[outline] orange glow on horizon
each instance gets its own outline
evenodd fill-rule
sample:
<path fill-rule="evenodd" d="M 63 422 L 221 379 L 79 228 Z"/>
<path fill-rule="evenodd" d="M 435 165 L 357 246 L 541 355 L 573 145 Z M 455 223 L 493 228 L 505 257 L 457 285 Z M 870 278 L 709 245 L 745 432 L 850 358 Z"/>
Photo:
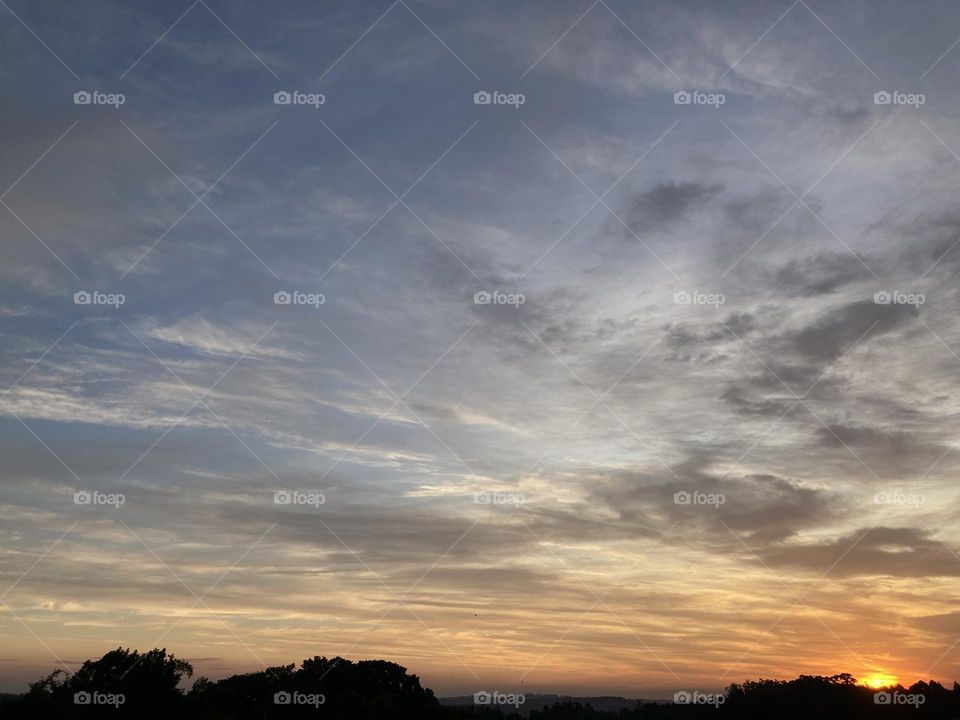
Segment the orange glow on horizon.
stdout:
<path fill-rule="evenodd" d="M 884 673 L 873 673 L 866 678 L 863 682 L 864 685 L 871 688 L 878 689 L 891 686 L 896 685 L 898 681 L 896 677 L 892 675 Z"/>

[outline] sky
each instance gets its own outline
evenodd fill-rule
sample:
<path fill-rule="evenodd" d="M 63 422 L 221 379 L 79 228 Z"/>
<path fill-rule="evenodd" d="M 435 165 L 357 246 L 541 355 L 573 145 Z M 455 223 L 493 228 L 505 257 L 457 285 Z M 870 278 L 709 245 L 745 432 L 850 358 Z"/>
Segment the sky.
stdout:
<path fill-rule="evenodd" d="M 442 695 L 495 690 L 662 696 L 680 689 L 712 690 L 748 678 L 851 672 L 859 680 L 960 677 L 960 558 L 956 383 L 960 367 L 960 219 L 954 190 L 960 178 L 960 8 L 949 2 L 629 2 L 624 0 L 273 2 L 77 3 L 0 1 L 0 158 L 0 689 L 19 690 L 41 675 L 120 647 L 165 647 L 213 678 L 322 655 L 395 660 Z"/>

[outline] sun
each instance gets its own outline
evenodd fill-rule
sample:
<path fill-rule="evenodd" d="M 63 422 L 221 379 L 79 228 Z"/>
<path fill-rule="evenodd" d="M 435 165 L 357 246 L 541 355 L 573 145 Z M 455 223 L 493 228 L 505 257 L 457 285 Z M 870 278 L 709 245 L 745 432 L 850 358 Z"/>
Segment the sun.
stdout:
<path fill-rule="evenodd" d="M 877 689 L 896 685 L 897 681 L 896 677 L 892 675 L 884 673 L 871 673 L 863 682 L 863 684 L 871 688 Z"/>

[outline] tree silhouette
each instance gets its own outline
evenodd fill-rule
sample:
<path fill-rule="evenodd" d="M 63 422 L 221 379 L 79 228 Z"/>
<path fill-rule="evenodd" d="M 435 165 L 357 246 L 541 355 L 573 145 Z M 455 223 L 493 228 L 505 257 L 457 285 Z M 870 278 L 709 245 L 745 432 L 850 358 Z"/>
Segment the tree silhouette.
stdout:
<path fill-rule="evenodd" d="M 190 664 L 158 648 L 142 654 L 118 647 L 97 660 L 89 660 L 72 676 L 59 669 L 35 681 L 23 695 L 0 695 L 0 720 L 85 718 L 174 718 L 178 720 L 263 720 L 277 718 L 328 718 L 332 720 L 467 720 L 519 719 L 527 714 L 520 709 L 485 706 L 442 707 L 430 689 L 422 688 L 419 678 L 399 665 L 381 660 L 352 661 L 341 658 L 312 657 L 301 662 L 233 676 L 215 682 L 200 676 L 188 692 L 179 687 L 194 672 Z M 730 685 L 717 704 L 689 704 L 648 702 L 615 712 L 596 710 L 588 704 L 571 701 L 528 712 L 529 720 L 805 720 L 902 720 L 955 720 L 960 717 L 960 684 L 948 689 L 933 681 L 876 690 L 859 685 L 849 673 L 829 676 L 801 676 L 793 680 L 761 679 Z"/>
<path fill-rule="evenodd" d="M 216 720 L 231 718 L 313 717 L 400 720 L 407 718 L 440 718 L 442 710 L 432 691 L 421 687 L 418 677 L 406 674 L 406 669 L 394 663 L 378 660 L 354 662 L 338 657 L 331 659 L 317 656 L 303 661 L 299 670 L 292 665 L 269 668 L 265 671 L 233 676 L 215 683 L 205 680 L 196 684 L 188 696 L 195 717 Z M 287 700 L 289 704 L 278 704 L 278 700 Z"/>
<path fill-rule="evenodd" d="M 193 670 L 189 663 L 167 654 L 166 649 L 155 649 L 143 654 L 118 647 L 97 660 L 87 660 L 78 671 L 69 676 L 59 669 L 31 684 L 28 692 L 10 709 L 4 710 L 3 717 L 74 718 L 93 718 L 107 716 L 117 718 L 168 718 L 184 709 L 184 695 L 177 689 L 181 681 L 192 676 Z"/>

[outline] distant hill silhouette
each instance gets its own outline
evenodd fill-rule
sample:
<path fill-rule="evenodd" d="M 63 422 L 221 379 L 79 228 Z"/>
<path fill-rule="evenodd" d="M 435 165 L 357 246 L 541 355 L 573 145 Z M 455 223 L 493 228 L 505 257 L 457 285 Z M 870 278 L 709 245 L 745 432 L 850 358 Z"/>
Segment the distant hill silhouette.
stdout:
<path fill-rule="evenodd" d="M 642 700 L 632 699 L 616 696 L 580 696 L 534 693 L 525 693 L 524 701 L 516 711 L 521 716 L 528 717 L 532 711 L 551 707 L 557 704 L 565 704 L 578 703 L 584 706 L 588 704 L 595 710 L 600 711 L 613 712 L 615 717 L 621 709 L 631 709 L 643 704 Z M 439 702 L 444 706 L 465 706 L 474 704 L 474 696 L 457 696 L 439 697 Z"/>
<path fill-rule="evenodd" d="M 722 695 L 714 696 L 692 691 L 677 694 L 675 703 L 623 701 L 618 710 L 595 709 L 590 703 L 571 700 L 543 707 L 543 695 L 529 707 L 471 703 L 472 698 L 463 698 L 463 705 L 441 705 L 431 690 L 421 686 L 419 679 L 395 663 L 379 660 L 353 662 L 342 658 L 315 657 L 303 661 L 299 668 L 292 664 L 213 681 L 200 677 L 187 692 L 178 687 L 193 675 L 192 665 L 158 648 L 145 653 L 118 648 L 98 659 L 85 662 L 79 671 L 70 675 L 59 669 L 31 684 L 27 693 L 0 695 L 1 720 L 83 718 L 206 720 L 262 720 L 276 718 L 328 718 L 336 720 L 442 720 L 458 718 L 529 718 L 533 720 L 677 720 L 710 718 L 756 720 L 872 720 L 876 718 L 960 720 L 960 684 L 948 689 L 933 681 L 876 690 L 860 686 L 851 675 L 802 676 L 794 680 L 759 680 L 730 685 Z M 616 708 L 617 698 L 597 698 L 598 704 Z"/>

